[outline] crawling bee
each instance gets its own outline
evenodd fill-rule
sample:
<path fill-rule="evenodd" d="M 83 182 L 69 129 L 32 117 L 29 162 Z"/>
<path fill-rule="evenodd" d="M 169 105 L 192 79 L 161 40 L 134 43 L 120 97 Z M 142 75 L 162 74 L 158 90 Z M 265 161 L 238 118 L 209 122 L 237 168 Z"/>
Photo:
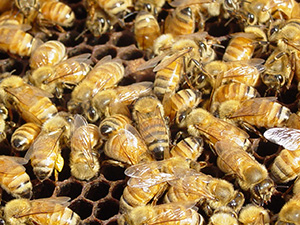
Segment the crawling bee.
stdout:
<path fill-rule="evenodd" d="M 18 199 L 12 200 L 7 203 L 4 208 L 4 216 L 7 223 L 11 225 L 16 224 L 26 224 L 30 223 L 55 225 L 56 224 L 76 225 L 81 223 L 80 216 L 68 208 L 70 197 L 53 197 L 51 198 L 46 198 L 30 200 L 26 199 Z"/>
<path fill-rule="evenodd" d="M 300 207 L 299 205 L 300 193 L 296 194 L 286 203 L 284 205 L 279 212 L 277 222 L 275 223 L 276 225 L 285 224 L 298 224 L 299 222 L 299 218 L 298 218 Z"/>
<path fill-rule="evenodd" d="M 274 182 L 273 180 L 269 178 L 268 172 L 265 166 L 257 162 L 254 157 L 245 151 L 239 146 L 232 142 L 222 140 L 215 144 L 215 150 L 218 156 L 217 160 L 217 164 L 220 169 L 224 172 L 228 174 L 234 174 L 241 188 L 246 191 L 250 191 L 252 201 L 260 205 L 266 202 L 270 201 L 271 197 L 275 191 Z"/>
<path fill-rule="evenodd" d="M 271 167 L 271 174 L 273 178 L 276 182 L 285 183 L 294 179 L 300 174 L 300 169 L 298 161 L 300 154 L 300 148 L 299 138 L 300 132 L 298 129 L 290 128 L 271 128 L 264 133 L 264 137 L 270 141 L 283 146 L 284 148 L 275 159 Z"/>
<path fill-rule="evenodd" d="M 71 174 L 76 178 L 82 180 L 90 180 L 98 174 L 100 166 L 98 159 L 97 147 L 101 146 L 102 143 L 100 138 L 100 134 L 99 130 L 97 126 L 93 124 L 88 124 L 86 120 L 80 115 L 76 114 L 74 117 L 74 126 L 70 142 L 71 148 L 70 158 L 70 162 Z"/>
<path fill-rule="evenodd" d="M 42 66 L 33 71 L 29 76 L 29 81 L 34 84 L 34 85 L 51 94 L 55 94 L 56 97 L 61 98 L 63 93 L 64 88 L 66 87 L 70 89 L 82 81 L 86 77 L 90 70 L 90 59 L 89 61 L 90 53 L 78 55 L 62 61 L 54 66 Z"/>
<path fill-rule="evenodd" d="M 0 180 L 0 184 L 2 188 L 13 196 L 17 198 L 31 198 L 32 194 L 32 183 L 31 183 L 29 175 L 26 173 L 25 168 L 23 165 L 28 163 L 28 160 L 27 160 L 23 158 L 8 156 L 0 156 L 0 163 L 1 167 L 0 172 L 1 173 Z"/>
<path fill-rule="evenodd" d="M 153 96 L 146 96 L 137 100 L 134 105 L 133 114 L 133 118 L 137 125 L 137 128 L 141 135 L 144 139 L 151 153 L 155 159 L 160 160 L 164 159 L 169 157 L 169 131 L 164 118 L 164 111 L 163 107 L 161 103 L 158 99 Z"/>

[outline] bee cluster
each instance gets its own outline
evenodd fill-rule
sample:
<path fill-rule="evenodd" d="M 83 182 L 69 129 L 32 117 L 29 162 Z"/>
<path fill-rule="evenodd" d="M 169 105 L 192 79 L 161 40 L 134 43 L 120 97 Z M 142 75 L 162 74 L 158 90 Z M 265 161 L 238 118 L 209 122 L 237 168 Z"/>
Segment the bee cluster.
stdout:
<path fill-rule="evenodd" d="M 2 0 L 0 4 L 0 142 L 0 172 L 2 221 L 8 224 L 133 224 L 279 224 L 299 224 L 299 172 L 300 138 L 299 90 L 300 72 L 299 68 L 300 4 L 295 0 L 249 0 L 245 1 L 231 0 L 48 0 Z"/>

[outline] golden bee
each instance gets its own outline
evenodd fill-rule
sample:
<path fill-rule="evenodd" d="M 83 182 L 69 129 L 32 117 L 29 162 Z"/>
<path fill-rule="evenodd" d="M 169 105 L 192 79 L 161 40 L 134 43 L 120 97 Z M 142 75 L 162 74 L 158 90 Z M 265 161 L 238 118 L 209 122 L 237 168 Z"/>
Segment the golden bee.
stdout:
<path fill-rule="evenodd" d="M 209 218 L 209 222 L 208 225 L 220 225 L 224 224 L 231 225 L 237 225 L 239 224 L 236 213 L 230 208 L 228 207 L 221 207 L 215 210 L 213 215 Z"/>
<path fill-rule="evenodd" d="M 269 56 L 264 65 L 265 66 L 265 70 L 262 76 L 262 79 L 263 83 L 269 88 L 266 90 L 266 94 L 270 92 L 268 91 L 275 90 L 277 95 L 281 89 L 281 88 L 286 87 L 284 88 L 289 89 L 292 81 L 293 76 L 293 72 L 291 60 L 291 59 L 288 53 L 284 54 L 281 49 L 275 49 L 270 56 Z"/>
<path fill-rule="evenodd" d="M 28 175 L 25 170 L 24 164 L 27 164 L 28 160 L 18 157 L 6 156 L 2 155 L 0 158 L 1 169 L 0 184 L 2 188 L 16 198 L 31 198 L 32 194 L 32 183 L 31 183 L 29 175 Z"/>
<path fill-rule="evenodd" d="M 172 13 L 168 15 L 165 21 L 164 26 L 164 33 L 169 33 L 175 36 L 187 34 L 192 34 L 195 30 L 195 16 L 191 8 L 189 7 L 177 7 Z"/>
<path fill-rule="evenodd" d="M 6 139 L 6 120 L 8 116 L 8 111 L 6 107 L 1 102 L 0 107 L 0 142 L 1 142 Z"/>
<path fill-rule="evenodd" d="M 49 97 L 53 97 L 50 94 L 38 88 L 28 84 L 20 77 L 12 75 L 3 79 L 0 84 L 0 96 L 6 107 L 13 107 L 17 109 L 23 119 L 27 122 L 32 122 L 40 125 L 44 123 L 48 119 L 54 116 L 58 111 L 55 105 L 51 101 Z"/>
<path fill-rule="evenodd" d="M 41 40 L 35 38 L 30 34 L 26 32 L 26 31 L 30 29 L 31 27 L 27 25 L 14 25 L 8 24 L 10 25 L 1 25 L 0 28 L 0 49 L 6 52 L 22 57 L 29 57 L 34 50 L 42 43 Z"/>
<path fill-rule="evenodd" d="M 242 149 L 247 150 L 250 146 L 249 135 L 244 131 L 232 124 L 215 117 L 210 113 L 204 109 L 200 108 L 196 108 L 191 111 L 186 118 L 186 119 L 181 122 L 180 127 L 187 127 L 189 134 L 197 137 L 204 136 L 210 144 L 215 145 L 215 143 L 221 140 L 227 140 L 228 142 L 232 142 L 237 145 L 241 147 Z"/>
<path fill-rule="evenodd" d="M 93 178 L 98 174 L 100 167 L 98 156 L 97 148 L 101 146 L 102 142 L 100 138 L 100 134 L 99 130 L 97 126 L 93 124 L 88 124 L 86 120 L 80 115 L 76 114 L 74 117 L 74 126 L 70 142 L 71 149 L 70 158 L 70 162 L 71 174 L 76 178 L 82 180 L 89 180 Z"/>
<path fill-rule="evenodd" d="M 265 225 L 269 225 L 271 221 L 271 219 L 268 210 L 267 210 L 264 208 L 263 207 L 252 204 L 249 204 L 244 207 L 243 207 L 241 211 L 240 210 L 239 219 L 240 223 L 247 225 L 260 225 L 258 224 Z"/>
<path fill-rule="evenodd" d="M 175 171 L 180 170 L 188 169 L 190 165 L 188 161 L 182 158 L 178 157 L 172 157 L 174 158 L 166 159 L 161 161 L 157 161 L 143 162 L 129 167 L 125 170 L 125 174 L 130 177 L 124 190 L 122 196 L 120 200 L 120 211 L 123 213 L 130 211 L 138 206 L 144 206 L 151 202 L 152 205 L 156 204 L 157 200 L 159 199 L 166 189 L 168 185 L 166 182 L 169 180 L 175 179 Z"/>
<path fill-rule="evenodd" d="M 89 101 L 100 91 L 104 89 L 112 88 L 123 78 L 124 74 L 124 67 L 121 61 L 117 59 L 113 60 L 110 55 L 108 55 L 101 59 L 92 69 L 88 74 L 73 90 L 71 94 L 71 99 L 68 103 L 68 108 L 70 112 L 76 111 L 79 107 L 80 108 L 82 103 L 89 104 Z"/>
<path fill-rule="evenodd" d="M 84 108 L 85 115 L 89 121 L 94 122 L 100 118 L 104 116 L 110 116 L 116 113 L 124 112 L 129 109 L 126 107 L 129 106 L 136 100 L 141 97 L 149 95 L 152 93 L 153 83 L 148 81 L 143 82 L 135 83 L 125 86 L 119 86 L 115 88 L 106 89 L 98 92 L 91 100 L 91 106 L 88 108 Z"/>
<path fill-rule="evenodd" d="M 158 23 L 156 18 L 150 13 L 149 13 L 142 11 L 136 16 L 134 26 L 134 30 L 135 38 L 137 42 L 138 48 L 142 50 L 146 50 L 152 53 L 152 49 L 153 45 L 155 39 L 160 36 L 160 27 Z"/>
<path fill-rule="evenodd" d="M 271 128 L 264 133 L 264 137 L 270 141 L 275 143 L 284 147 L 284 148 L 275 159 L 271 167 L 271 175 L 275 181 L 281 183 L 285 183 L 294 179 L 300 174 L 300 169 L 298 159 L 300 155 L 300 151 L 299 146 L 300 148 L 299 138 L 300 132 L 298 129 L 290 128 Z"/>
<path fill-rule="evenodd" d="M 126 165 L 134 165 L 144 161 L 154 161 L 148 150 L 147 146 L 145 142 L 135 127 L 130 124 L 126 124 L 123 128 L 119 129 L 118 133 L 110 137 L 106 142 L 104 148 L 104 153 L 109 157 L 120 162 L 119 165 L 123 166 L 123 162 Z"/>
<path fill-rule="evenodd" d="M 225 106 L 225 102 L 222 109 L 220 109 L 224 111 L 219 113 L 225 118 L 227 118 L 231 121 L 237 124 L 247 127 L 251 126 L 255 126 L 259 128 L 264 127 L 264 128 L 281 127 L 285 126 L 292 112 L 289 109 L 278 102 L 276 102 L 276 98 L 272 97 L 263 97 L 261 98 L 253 98 L 245 100 L 241 102 L 237 101 L 227 101 Z"/>
<path fill-rule="evenodd" d="M 259 45 L 265 45 L 265 43 L 269 43 L 267 41 L 267 36 L 265 32 L 260 28 L 255 26 L 249 26 L 244 29 L 245 32 L 235 33 L 237 34 L 232 34 L 233 37 L 230 41 L 227 47 L 223 56 L 223 60 L 226 61 L 233 61 L 248 60 L 252 58 L 252 55 L 256 57 L 260 56 L 261 52 L 256 52 L 256 46 Z M 264 52 L 264 48 L 259 48 L 263 50 Z"/>
<path fill-rule="evenodd" d="M 298 215 L 299 215 L 299 208 L 300 193 L 296 194 L 287 202 L 284 205 L 279 212 L 277 222 L 275 223 L 276 225 L 287 224 L 298 224 L 300 223 Z"/>
<path fill-rule="evenodd" d="M 51 94 L 55 94 L 56 98 L 62 98 L 64 88 L 66 87 L 70 89 L 82 81 L 86 77 L 90 70 L 90 53 L 84 54 L 78 55 L 62 61 L 54 66 L 42 66 L 33 71 L 29 75 L 29 81 L 39 88 Z"/>
<path fill-rule="evenodd" d="M 30 68 L 33 70 L 43 66 L 53 66 L 66 59 L 67 57 L 66 47 L 65 46 L 62 42 L 54 40 L 50 40 L 42 44 L 38 47 L 35 50 L 31 55 L 29 61 Z"/>
<path fill-rule="evenodd" d="M 270 178 L 267 170 L 265 166 L 256 161 L 255 158 L 233 142 L 223 140 L 215 143 L 215 150 L 218 156 L 217 161 L 218 166 L 224 173 L 228 174 L 232 174 L 236 176 L 236 179 L 240 187 L 245 191 L 249 191 L 251 195 L 251 200 L 255 203 L 259 205 L 268 202 L 271 198 L 275 190 L 274 181 Z"/>
<path fill-rule="evenodd" d="M 211 103 L 210 107 L 210 111 L 213 115 L 217 115 L 221 118 L 222 118 L 226 117 L 221 113 L 225 110 L 221 108 L 225 105 L 227 101 L 235 101 L 240 102 L 244 101 L 248 99 L 259 97 L 259 95 L 258 91 L 254 88 L 242 83 L 233 82 L 226 84 L 222 85 L 216 89 L 212 95 Z"/>
<path fill-rule="evenodd" d="M 117 134 L 122 128 L 123 130 L 125 126 L 129 124 L 131 124 L 131 120 L 127 116 L 120 114 L 114 114 L 114 115 L 107 117 L 103 120 L 101 122 L 99 126 L 100 133 L 102 138 L 106 140 Z"/>
<path fill-rule="evenodd" d="M 200 225 L 204 224 L 204 218 L 199 214 L 187 204 L 170 203 L 168 204 L 164 204 L 153 206 L 140 206 L 135 208 L 131 211 L 127 213 L 122 215 L 118 220 L 118 224 L 122 225 L 129 224 L 127 225 L 150 224 L 159 224 L 161 223 L 173 225 L 177 224 L 188 225 Z"/>
<path fill-rule="evenodd" d="M 158 99 L 153 96 L 146 96 L 137 100 L 134 105 L 133 113 L 133 117 L 136 124 L 138 130 L 145 141 L 147 146 L 148 146 L 149 150 L 155 159 L 160 160 L 164 159 L 169 157 L 169 130 L 164 117 L 164 111 L 163 107 L 161 103 Z"/>
<path fill-rule="evenodd" d="M 168 190 L 164 198 L 165 202 L 187 202 L 189 201 L 198 202 L 207 214 L 211 215 L 214 210 L 224 206 L 235 205 L 233 210 L 238 211 L 240 210 L 244 202 L 244 198 L 242 193 L 235 190 L 232 184 L 225 180 L 213 177 L 200 172 L 196 172 L 193 170 L 187 170 L 183 171 L 177 170 L 174 175 L 180 178 L 168 181 L 171 186 Z"/>
<path fill-rule="evenodd" d="M 173 95 L 169 97 L 165 96 L 163 100 L 163 104 L 165 113 L 165 116 L 169 117 L 170 123 L 174 123 L 172 122 L 178 123 L 194 108 L 196 108 L 201 101 L 201 92 L 197 91 L 198 90 L 186 89 L 182 89 Z"/>
<path fill-rule="evenodd" d="M 70 197 L 53 197 L 51 198 L 46 198 L 30 200 L 26 199 L 18 199 L 12 200 L 7 203 L 4 208 L 4 216 L 7 223 L 12 225 L 14 224 L 16 225 L 33 223 L 38 224 L 50 224 L 54 225 L 59 224 L 71 225 L 80 224 L 81 220 L 79 216 L 74 212 L 68 208 Z"/>
<path fill-rule="evenodd" d="M 86 22 L 86 26 L 89 31 L 96 37 L 98 37 L 102 35 L 102 34 L 111 30 L 116 22 L 115 18 L 108 15 L 99 5 L 94 2 L 94 0 L 89 0 L 87 4 L 87 10 L 88 14 Z"/>
<path fill-rule="evenodd" d="M 58 25 L 64 27 L 72 27 L 75 21 L 75 15 L 73 11 L 69 6 L 62 2 L 54 0 L 48 0 L 41 3 L 39 10 L 40 13 L 37 16 L 37 21 L 42 25 L 46 25 L 44 24 L 49 23 L 53 25 Z M 49 22 L 44 22 L 47 21 Z"/>
<path fill-rule="evenodd" d="M 170 153 L 171 157 L 180 157 L 190 159 L 196 161 L 197 159 L 202 153 L 204 149 L 203 146 L 203 139 L 201 138 L 190 136 L 189 136 L 178 142 L 175 146 L 171 148 Z"/>
<path fill-rule="evenodd" d="M 162 8 L 165 3 L 165 0 L 136 0 L 134 3 L 134 7 L 136 11 L 144 11 L 149 12 L 156 17 L 160 12 Z"/>
<path fill-rule="evenodd" d="M 246 84 L 249 86 L 256 87 L 260 85 L 260 77 L 264 68 L 263 64 L 264 60 L 255 58 L 249 60 L 243 61 L 230 61 L 228 62 L 215 60 L 208 63 L 204 66 L 205 71 L 211 75 L 214 79 L 214 87 L 217 88 L 221 85 L 233 82 L 241 83 Z"/>
<path fill-rule="evenodd" d="M 14 149 L 18 151 L 26 151 L 31 145 L 40 132 L 41 130 L 41 126 L 37 124 L 31 122 L 27 122 L 29 123 L 26 123 L 17 128 L 12 135 L 11 140 L 11 144 Z"/>
<path fill-rule="evenodd" d="M 116 17 L 122 19 L 125 14 L 129 11 L 128 8 L 132 6 L 132 0 L 95 0 L 99 5 L 100 7 L 104 9 L 104 11 L 110 15 L 111 16 Z"/>
<path fill-rule="evenodd" d="M 52 175 L 54 169 L 55 180 L 58 181 L 58 172 L 62 172 L 61 171 L 64 165 L 64 160 L 61 154 L 62 145 L 67 142 L 70 138 L 71 134 L 71 130 L 72 118 L 68 113 L 64 112 L 60 112 L 52 118 L 48 119 L 43 125 L 40 133 L 34 141 L 25 155 L 25 159 L 30 160 L 33 168 L 33 172 L 40 181 L 42 181 L 48 178 Z"/>

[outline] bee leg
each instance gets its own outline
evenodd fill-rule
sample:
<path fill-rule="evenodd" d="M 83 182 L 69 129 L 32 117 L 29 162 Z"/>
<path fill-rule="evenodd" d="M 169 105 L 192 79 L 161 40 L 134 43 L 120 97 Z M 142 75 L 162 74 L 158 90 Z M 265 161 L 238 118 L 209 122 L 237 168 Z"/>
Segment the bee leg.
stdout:
<path fill-rule="evenodd" d="M 55 171 L 54 169 L 55 182 L 59 181 L 58 180 L 58 173 L 62 171 L 64 164 L 64 160 L 62 156 L 60 155 L 62 154 L 58 154 L 55 164 L 55 169 L 54 167 Z"/>
<path fill-rule="evenodd" d="M 264 142 L 267 142 L 267 139 L 262 135 L 260 131 L 258 131 L 255 127 L 248 123 L 244 122 L 240 122 L 239 125 L 244 129 L 250 132 L 252 132 L 259 136 Z"/>
<path fill-rule="evenodd" d="M 109 165 L 116 166 L 123 168 L 127 168 L 129 165 L 125 163 L 110 159 L 109 160 L 105 160 L 103 161 L 101 166 L 105 165 Z"/>

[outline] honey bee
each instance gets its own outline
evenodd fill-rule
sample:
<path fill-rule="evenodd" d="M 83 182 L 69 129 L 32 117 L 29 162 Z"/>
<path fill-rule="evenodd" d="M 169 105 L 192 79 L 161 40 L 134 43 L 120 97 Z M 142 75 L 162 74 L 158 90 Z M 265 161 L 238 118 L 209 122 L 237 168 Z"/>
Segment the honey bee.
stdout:
<path fill-rule="evenodd" d="M 264 66 L 265 66 L 265 70 L 262 76 L 262 80 L 263 82 L 268 88 L 266 91 L 267 94 L 270 90 L 275 90 L 277 94 L 280 90 L 284 85 L 286 89 L 290 89 L 289 88 L 292 82 L 293 74 L 291 59 L 289 55 L 290 54 L 282 54 L 282 50 L 276 48 L 268 58 L 265 63 Z"/>
<path fill-rule="evenodd" d="M 74 212 L 68 208 L 70 197 L 50 197 L 52 198 L 33 199 L 35 200 L 23 199 L 18 199 L 12 200 L 7 203 L 4 208 L 4 213 L 5 219 L 8 224 L 27 224 L 31 223 L 40 224 L 64 224 L 69 225 L 74 224 L 80 224 L 81 220 L 79 216 Z"/>
<path fill-rule="evenodd" d="M 176 171 L 175 176 L 179 177 L 179 179 L 169 180 L 168 182 L 171 186 L 168 190 L 164 198 L 165 202 L 186 202 L 191 201 L 200 203 L 207 213 L 210 214 L 215 210 L 223 206 L 235 205 L 234 210 L 240 210 L 244 202 L 243 194 L 235 190 L 232 184 L 225 180 L 219 179 L 203 173 L 191 170 L 183 171 Z"/>
<path fill-rule="evenodd" d="M 164 33 L 169 33 L 175 36 L 194 33 L 195 29 L 195 16 L 191 8 L 189 7 L 177 7 L 172 13 L 168 15 L 165 21 L 164 26 Z"/>
<path fill-rule="evenodd" d="M 166 97 L 166 94 L 163 100 L 163 104 L 165 112 L 165 116 L 169 117 L 170 122 L 173 123 L 173 122 L 178 123 L 178 121 L 182 120 L 182 117 L 184 117 L 194 108 L 196 108 L 201 101 L 201 92 L 197 91 L 198 90 L 186 89 L 182 89 L 170 97 Z"/>
<path fill-rule="evenodd" d="M 142 50 L 147 50 L 152 52 L 152 47 L 155 39 L 160 36 L 160 28 L 158 23 L 155 17 L 150 13 L 149 13 L 142 11 L 136 16 L 134 26 L 134 30 L 135 38 L 137 42 L 138 48 Z"/>
<path fill-rule="evenodd" d="M 213 115 L 217 115 L 221 118 L 225 118 L 225 115 L 220 114 L 225 111 L 222 109 L 222 105 L 225 104 L 225 106 L 227 101 L 235 101 L 240 102 L 245 101 L 245 100 L 254 98 L 259 97 L 259 95 L 258 91 L 254 88 L 243 83 L 231 82 L 232 83 L 224 84 L 222 85 L 215 90 L 212 96 L 210 111 Z"/>
<path fill-rule="evenodd" d="M 257 162 L 253 156 L 249 154 L 240 147 L 233 142 L 226 141 L 222 140 L 215 144 L 215 150 L 218 156 L 217 161 L 218 166 L 224 173 L 236 175 L 236 178 L 240 187 L 245 191 L 249 191 L 251 195 L 251 200 L 257 204 L 260 205 L 266 202 L 270 201 L 271 197 L 275 190 L 274 184 L 273 180 L 269 178 L 268 172 L 265 166 Z"/>
<path fill-rule="evenodd" d="M 134 7 L 136 11 L 144 11 L 149 12 L 156 17 L 160 12 L 162 8 L 165 3 L 165 0 L 155 0 L 157 1 L 149 0 L 136 0 L 134 3 Z"/>
<path fill-rule="evenodd" d="M 133 114 L 134 121 L 136 122 L 138 130 L 145 141 L 148 148 L 151 153 L 155 159 L 160 160 L 164 159 L 169 157 L 169 131 L 164 118 L 164 111 L 163 107 L 161 103 L 158 99 L 153 96 L 146 96 L 137 100 L 134 105 Z"/>
<path fill-rule="evenodd" d="M 39 11 L 40 12 L 37 17 L 37 21 L 42 25 L 44 25 L 47 23 L 58 25 L 64 27 L 72 27 L 75 21 L 75 15 L 73 11 L 69 6 L 62 2 L 54 0 L 48 0 L 43 2 L 40 6 Z"/>
<path fill-rule="evenodd" d="M 72 120 L 69 114 L 65 112 L 60 112 L 52 118 L 48 119 L 43 125 L 40 133 L 34 141 L 25 155 L 25 159 L 31 160 L 31 164 L 33 168 L 33 172 L 40 181 L 42 181 L 50 177 L 54 169 L 55 175 L 55 180 L 58 181 L 58 172 L 61 172 L 64 164 L 64 160 L 61 154 L 61 150 L 63 142 L 70 139 L 71 133 L 71 126 Z"/>
<path fill-rule="evenodd" d="M 8 11 L 6 11 L 1 14 L 0 19 L 0 26 L 3 25 L 20 25 L 24 24 L 25 20 L 24 15 L 18 11 L 14 9 Z M 1 8 L 0 10 L 1 12 Z"/>
<path fill-rule="evenodd" d="M 200 225 L 204 224 L 204 218 L 199 214 L 187 204 L 170 203 L 168 204 L 164 204 L 153 206 L 148 205 L 146 206 L 142 206 L 136 207 L 131 211 L 127 213 L 122 215 L 118 220 L 118 224 L 122 225 L 129 224 L 127 225 L 150 224 L 168 224 L 173 225 L 177 224 L 188 225 Z"/>
<path fill-rule="evenodd" d="M 251 59 L 253 55 L 258 55 L 258 57 L 260 53 L 255 53 L 256 45 L 261 44 L 268 43 L 266 33 L 259 27 L 253 26 L 249 26 L 244 29 L 245 32 L 233 34 L 233 38 L 230 41 L 227 47 L 223 56 L 223 60 L 226 61 L 238 61 L 247 60 Z M 261 51 L 264 51 L 264 47 L 263 50 Z"/>
<path fill-rule="evenodd" d="M 18 157 L 6 156 L 2 155 L 0 158 L 1 169 L 0 184 L 2 188 L 13 196 L 17 198 L 31 198 L 32 194 L 32 183 L 31 183 L 29 175 L 25 172 L 26 168 L 22 165 L 27 164 L 28 161 L 26 159 Z"/>
<path fill-rule="evenodd" d="M 44 43 L 38 47 L 36 49 L 31 55 L 29 61 L 30 68 L 33 70 L 43 66 L 53 66 L 66 59 L 67 57 L 66 47 L 65 46 L 62 42 L 54 40 L 51 40 Z"/>
<path fill-rule="evenodd" d="M 57 113 L 57 109 L 55 105 L 51 101 L 48 97 L 53 97 L 50 94 L 36 87 L 30 85 L 26 83 L 22 78 L 17 76 L 12 75 L 3 79 L 0 84 L 0 96 L 6 107 L 15 107 L 26 122 L 32 122 L 40 125 L 44 123 L 48 119 L 52 117 Z"/>
<path fill-rule="evenodd" d="M 6 139 L 6 123 L 5 119 L 6 120 L 8 116 L 8 111 L 6 107 L 1 102 L 0 107 L 0 142 L 1 142 Z"/>
<path fill-rule="evenodd" d="M 124 190 L 120 200 L 120 209 L 121 213 L 129 212 L 130 211 L 138 206 L 144 206 L 151 202 L 152 205 L 155 205 L 160 196 L 164 193 L 168 185 L 166 182 L 176 178 L 174 172 L 177 170 L 182 170 L 187 169 L 191 166 L 188 161 L 182 158 L 178 157 L 172 157 L 174 158 L 167 159 L 160 161 L 154 161 L 139 163 L 129 167 L 125 170 L 125 174 L 130 177 Z"/>
<path fill-rule="evenodd" d="M 88 74 L 73 90 L 71 94 L 71 99 L 68 103 L 68 108 L 70 112 L 72 112 L 83 106 L 79 104 L 88 102 L 100 91 L 104 89 L 112 88 L 123 78 L 124 74 L 124 67 L 120 60 L 114 59 L 116 60 L 111 60 L 111 56 L 109 55 L 101 59 L 93 68 Z"/>
<path fill-rule="evenodd" d="M 125 126 L 131 123 L 131 119 L 126 116 L 121 114 L 114 114 L 114 115 L 107 117 L 103 120 L 101 122 L 99 126 L 100 133 L 102 138 L 106 140 L 112 137 L 118 133 L 122 128 L 123 130 Z"/>
<path fill-rule="evenodd" d="M 180 127 L 187 127 L 189 134 L 194 136 L 199 137 L 203 135 L 207 139 L 210 144 L 214 145 L 221 140 L 231 142 L 241 147 L 242 149 L 247 150 L 250 146 L 249 135 L 244 131 L 232 124 L 220 119 L 215 117 L 210 113 L 204 109 L 200 108 L 196 108 L 191 111 L 188 115 L 185 120 L 181 121 Z"/>
<path fill-rule="evenodd" d="M 202 138 L 195 137 L 191 136 L 189 136 L 180 141 L 173 147 L 172 147 L 170 151 L 171 157 L 180 157 L 190 159 L 196 161 L 198 157 L 202 154 L 204 148 L 203 147 L 203 142 Z"/>
<path fill-rule="evenodd" d="M 282 146 L 285 148 L 279 154 L 275 159 L 271 167 L 271 174 L 273 179 L 277 182 L 281 183 L 285 183 L 294 179 L 300 174 L 300 169 L 298 161 L 298 157 L 300 156 L 299 142 L 299 138 L 300 132 L 298 129 L 290 128 L 271 128 L 264 133 L 264 137 L 270 141 Z"/>
<path fill-rule="evenodd" d="M 293 0 L 270 0 L 266 1 L 258 0 L 252 0 L 248 2 L 243 2 L 243 4 L 241 8 L 241 10 L 246 18 L 246 23 L 250 25 L 261 24 L 266 24 L 270 23 L 272 19 L 286 19 L 284 20 L 295 18 L 299 18 L 300 7 L 297 1 Z"/>
<path fill-rule="evenodd" d="M 39 7 L 40 6 L 39 1 L 40 0 L 28 0 L 30 1 L 24 0 L 16 0 L 14 1 L 16 6 L 21 12 L 30 22 L 33 21 L 36 16 L 37 16 Z"/>
<path fill-rule="evenodd" d="M 233 123 L 240 124 L 247 127 L 248 125 L 252 126 L 269 128 L 276 127 L 284 127 L 292 112 L 286 107 L 279 103 L 275 101 L 277 98 L 269 97 L 265 97 L 263 98 L 252 98 L 241 102 L 235 101 L 228 101 L 227 106 L 224 106 L 222 114 L 225 118 L 229 118 Z"/>
<path fill-rule="evenodd" d="M 98 92 L 92 99 L 90 108 L 84 108 L 87 119 L 92 122 L 96 121 L 100 118 L 104 116 L 110 116 L 116 113 L 120 113 L 120 109 L 125 112 L 124 108 L 132 104 L 136 100 L 141 97 L 149 95 L 152 93 L 153 83 L 148 81 L 143 82 L 135 83 L 125 86 L 118 86 L 115 88 L 106 89 Z"/>
<path fill-rule="evenodd" d="M 99 5 L 100 7 L 104 9 L 104 11 L 110 15 L 110 16 L 120 18 L 122 19 L 126 12 L 128 12 L 128 8 L 132 6 L 132 0 L 95 0 Z"/>
<path fill-rule="evenodd" d="M 87 11 L 88 13 L 86 22 L 86 26 L 89 31 L 96 37 L 100 36 L 104 33 L 112 29 L 114 24 L 116 23 L 116 19 L 110 16 L 100 7 L 93 1 L 95 0 L 92 0 L 88 1 Z"/>
<path fill-rule="evenodd" d="M 99 130 L 97 126 L 93 124 L 88 124 L 86 120 L 80 115 L 76 114 L 74 117 L 74 130 L 71 137 L 70 144 L 71 145 L 70 162 L 71 174 L 76 178 L 82 180 L 89 180 L 97 175 L 100 167 L 98 159 L 98 153 L 96 148 L 102 145 L 102 143 L 100 138 L 100 134 Z"/>
<path fill-rule="evenodd" d="M 260 225 L 258 224 L 265 225 L 269 225 L 270 223 L 270 217 L 268 211 L 262 207 L 253 204 L 249 204 L 244 207 L 243 207 L 241 211 L 240 210 L 239 219 L 240 223 L 247 225 Z"/>
<path fill-rule="evenodd" d="M 41 40 L 35 38 L 31 35 L 25 32 L 32 27 L 29 26 L 24 24 L 19 26 L 10 24 L 8 25 L 1 25 L 0 28 L 0 50 L 2 50 L 9 53 L 23 57 L 29 57 L 34 50 L 42 43 Z"/>
<path fill-rule="evenodd" d="M 90 54 L 86 53 L 72 57 L 66 60 L 64 60 L 57 64 L 53 66 L 44 66 L 40 67 L 32 72 L 29 76 L 29 81 L 36 86 L 49 93 L 54 94 L 57 98 L 61 98 L 63 93 L 63 89 L 66 87 L 70 89 L 79 83 L 86 77 L 90 70 L 90 65 L 89 67 L 90 59 L 89 61 Z"/>
<path fill-rule="evenodd" d="M 104 148 L 104 153 L 109 157 L 119 162 L 123 163 L 127 165 L 134 165 L 140 162 L 149 161 L 153 161 L 152 157 L 148 151 L 147 145 L 135 127 L 130 124 L 126 124 L 123 128 L 119 129 L 118 133 L 110 137 L 106 142 Z"/>
<path fill-rule="evenodd" d="M 243 61 L 230 61 L 228 62 L 215 60 L 208 63 L 204 66 L 205 71 L 215 78 L 214 81 L 214 87 L 217 88 L 221 85 L 233 82 L 241 83 L 246 84 L 249 86 L 256 87 L 260 85 L 260 77 L 265 67 L 261 64 L 265 61 L 257 58 L 254 58 L 249 60 Z"/>
<path fill-rule="evenodd" d="M 279 213 L 278 216 L 277 223 L 276 221 L 275 225 L 288 224 L 299 224 L 299 216 L 298 218 L 299 212 L 299 206 L 300 194 L 298 193 L 299 194 L 295 194 L 288 202 L 284 204 Z"/>
<path fill-rule="evenodd" d="M 14 149 L 18 151 L 24 151 L 28 150 L 28 149 L 38 135 L 40 133 L 41 129 L 40 125 L 34 123 L 28 122 L 30 123 L 26 123 L 17 128 L 12 135 L 11 140 L 11 144 Z"/>

